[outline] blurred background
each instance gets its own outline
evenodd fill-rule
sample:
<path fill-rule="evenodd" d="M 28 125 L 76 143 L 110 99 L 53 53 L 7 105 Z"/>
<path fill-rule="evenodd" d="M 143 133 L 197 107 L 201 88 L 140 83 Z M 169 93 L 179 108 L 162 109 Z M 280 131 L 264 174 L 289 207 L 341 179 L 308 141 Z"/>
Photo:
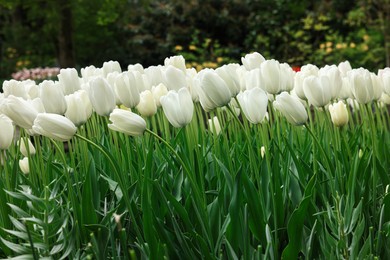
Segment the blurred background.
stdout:
<path fill-rule="evenodd" d="M 104 61 L 117 60 L 124 69 L 130 64 L 140 63 L 144 66 L 162 64 L 165 57 L 180 54 L 184 56 L 189 65 L 200 69 L 206 67 L 215 67 L 232 62 L 240 62 L 240 57 L 254 51 L 261 53 L 267 60 L 273 58 L 297 67 L 310 63 L 320 66 L 327 64 L 335 64 L 348 59 L 353 67 L 364 67 L 375 72 L 379 69 L 390 65 L 390 0 L 238 0 L 175 0 L 170 1 L 126 0 L 0 0 L 0 83 L 5 80 L 20 77 L 16 72 L 26 69 L 49 67 L 74 67 L 78 69 L 90 65 L 101 67 Z"/>

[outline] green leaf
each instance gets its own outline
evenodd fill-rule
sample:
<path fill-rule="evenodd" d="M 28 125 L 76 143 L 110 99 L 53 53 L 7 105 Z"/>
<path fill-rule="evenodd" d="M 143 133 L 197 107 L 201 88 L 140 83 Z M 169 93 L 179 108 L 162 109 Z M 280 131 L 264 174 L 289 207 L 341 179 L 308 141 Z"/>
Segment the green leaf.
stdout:
<path fill-rule="evenodd" d="M 311 199 L 315 191 L 314 186 L 315 188 L 316 182 L 316 175 L 313 175 L 308 184 L 305 190 L 303 199 L 299 205 L 294 211 L 291 216 L 288 222 L 287 229 L 288 234 L 289 242 L 287 246 L 283 251 L 282 255 L 282 259 L 297 259 L 299 253 L 302 249 L 302 238 L 304 221 L 307 216 L 307 209 L 309 205 Z"/>

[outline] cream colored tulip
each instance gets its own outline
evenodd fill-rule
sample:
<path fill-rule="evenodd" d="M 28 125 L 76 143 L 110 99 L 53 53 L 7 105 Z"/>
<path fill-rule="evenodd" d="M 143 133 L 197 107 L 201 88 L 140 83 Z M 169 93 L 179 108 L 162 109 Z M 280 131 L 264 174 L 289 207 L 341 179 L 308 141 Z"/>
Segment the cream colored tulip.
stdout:
<path fill-rule="evenodd" d="M 345 104 L 341 101 L 338 102 L 330 105 L 328 107 L 331 117 L 333 124 L 338 127 L 346 125 L 348 122 L 349 117 L 347 108 Z"/>

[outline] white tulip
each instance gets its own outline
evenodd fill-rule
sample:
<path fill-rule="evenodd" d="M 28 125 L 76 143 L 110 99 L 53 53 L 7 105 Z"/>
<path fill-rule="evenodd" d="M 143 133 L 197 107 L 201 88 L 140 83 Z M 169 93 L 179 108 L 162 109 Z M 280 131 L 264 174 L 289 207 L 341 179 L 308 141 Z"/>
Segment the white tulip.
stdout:
<path fill-rule="evenodd" d="M 114 92 L 105 79 L 101 78 L 96 78 L 89 82 L 90 87 L 89 90 L 89 98 L 94 109 L 95 109 L 96 113 L 102 116 L 106 116 L 110 114 L 116 106 L 116 102 Z"/>
<path fill-rule="evenodd" d="M 218 75 L 225 81 L 231 93 L 232 97 L 235 97 L 240 91 L 241 90 L 240 79 L 238 72 L 237 72 L 240 67 L 240 65 L 231 63 L 231 64 L 224 65 L 220 67 L 215 70 Z"/>
<path fill-rule="evenodd" d="M 288 122 L 289 122 L 294 125 L 300 125 L 304 124 L 307 120 L 308 119 L 308 115 L 306 110 L 304 106 L 301 102 L 298 97 L 294 96 L 291 95 L 286 92 L 282 92 L 281 94 L 277 95 L 275 100 L 273 103 L 274 108 L 281 112 L 286 118 Z"/>
<path fill-rule="evenodd" d="M 330 113 L 333 124 L 338 127 L 346 125 L 348 122 L 349 117 L 348 115 L 348 111 L 346 105 L 341 101 L 337 102 L 339 103 L 330 104 L 328 108 Z"/>
<path fill-rule="evenodd" d="M 173 126 L 178 128 L 186 125 L 190 123 L 192 119 L 194 108 L 191 95 L 187 88 L 182 88 L 177 92 L 173 91 L 169 91 L 167 95 L 163 96 L 160 100 L 164 113 L 168 120 Z"/>
<path fill-rule="evenodd" d="M 371 102 L 374 98 L 374 92 L 373 85 L 370 72 L 367 69 L 361 68 L 357 69 L 354 69 L 348 72 L 348 77 L 350 81 L 351 85 L 351 89 L 354 97 L 359 103 L 364 104 Z"/>
<path fill-rule="evenodd" d="M 27 101 L 22 98 L 10 95 L 6 100 L 4 104 L 2 109 L 4 114 L 8 116 L 15 124 L 25 129 L 31 129 L 34 121 L 38 113 L 37 109 L 36 109 L 32 103 Z"/>
<path fill-rule="evenodd" d="M 58 141 L 67 141 L 71 139 L 77 131 L 77 127 L 67 118 L 63 116 L 57 114 L 47 113 L 39 113 L 34 121 L 33 130 L 35 133 L 54 139 Z"/>
<path fill-rule="evenodd" d="M 247 70 L 250 70 L 255 69 L 260 67 L 261 63 L 265 61 L 265 59 L 260 53 L 256 52 L 253 53 L 244 55 L 246 56 L 244 57 L 242 57 L 241 60 L 242 63 Z"/>
<path fill-rule="evenodd" d="M 14 135 L 14 128 L 12 120 L 10 118 L 3 114 L 0 114 L 0 130 L 1 128 L 0 135 L 0 151 L 8 149 L 12 143 Z"/>
<path fill-rule="evenodd" d="M 251 89 L 238 94 L 237 98 L 239 102 L 243 112 L 246 117 L 252 124 L 256 124 L 261 122 L 264 120 L 268 104 L 268 100 L 267 93 L 263 90 L 258 87 Z"/>
<path fill-rule="evenodd" d="M 65 98 L 63 92 L 61 88 L 61 84 L 58 82 L 50 81 L 46 80 L 39 84 L 39 96 L 43 104 L 45 111 L 49 113 L 53 113 L 63 115 L 65 112 L 67 107 Z"/>
<path fill-rule="evenodd" d="M 105 77 L 110 73 L 115 71 L 121 73 L 122 71 L 121 67 L 118 61 L 113 61 L 111 60 L 107 62 L 104 62 L 102 67 L 103 73 L 103 74 Z"/>
<path fill-rule="evenodd" d="M 172 56 L 168 58 L 165 58 L 164 63 L 165 66 L 167 67 L 171 65 L 184 72 L 186 71 L 185 59 L 184 58 L 182 55 L 178 55 L 176 56 Z"/>
<path fill-rule="evenodd" d="M 63 91 L 64 95 L 68 95 L 73 93 L 81 88 L 80 84 L 80 80 L 78 76 L 77 70 L 73 68 L 68 68 L 64 69 L 61 69 L 59 74 L 57 76 L 62 87 L 63 87 Z"/>
<path fill-rule="evenodd" d="M 214 116 L 213 118 L 209 119 L 208 120 L 208 127 L 212 134 L 213 133 L 215 135 L 219 135 L 221 131 L 221 128 L 220 123 L 218 117 Z"/>
<path fill-rule="evenodd" d="M 29 174 L 30 171 L 29 166 L 29 161 L 28 157 L 24 157 L 23 159 L 19 160 L 19 167 L 23 174 Z"/>
<path fill-rule="evenodd" d="M 87 92 L 84 90 L 79 90 L 72 94 L 65 97 L 67 104 L 67 109 L 65 113 L 65 117 L 66 117 L 72 121 L 76 126 L 79 126 L 87 122 L 87 120 L 91 117 L 93 110 L 92 105 L 89 99 Z"/>
<path fill-rule="evenodd" d="M 310 76 L 304 79 L 303 88 L 306 97 L 310 104 L 311 104 L 316 107 L 323 107 L 329 103 L 332 97 L 331 90 L 330 81 L 328 77 L 326 76 Z"/>
<path fill-rule="evenodd" d="M 165 85 L 168 89 L 169 90 L 173 90 L 177 91 L 182 88 L 187 86 L 186 76 L 185 71 L 182 70 L 170 65 L 166 68 L 164 75 L 164 79 Z"/>
<path fill-rule="evenodd" d="M 112 130 L 116 131 L 132 136 L 139 136 L 143 134 L 146 128 L 146 123 L 144 119 L 140 116 L 130 111 L 121 109 L 114 109 L 112 113 L 110 115 L 109 119 L 112 123 L 107 126 Z"/>
<path fill-rule="evenodd" d="M 163 83 L 161 83 L 156 86 L 153 86 L 151 91 L 155 100 L 157 107 L 161 107 L 160 98 L 168 93 L 168 89 L 166 87 Z"/>
<path fill-rule="evenodd" d="M 30 139 L 31 138 L 22 138 L 18 141 L 18 145 L 20 146 L 20 152 L 21 152 L 23 156 L 28 157 L 28 155 L 34 155 L 36 152 L 36 150 Z"/>
<path fill-rule="evenodd" d="M 150 90 L 146 90 L 140 93 L 140 101 L 136 107 L 139 113 L 143 116 L 148 117 L 152 116 L 157 113 L 157 106 L 152 93 Z"/>
<path fill-rule="evenodd" d="M 131 73 L 122 73 L 118 75 L 117 75 L 115 80 L 114 89 L 117 97 L 123 105 L 129 108 L 133 108 L 138 105 L 140 101 L 140 97 L 137 86 L 133 83 L 135 83 L 134 75 Z"/>

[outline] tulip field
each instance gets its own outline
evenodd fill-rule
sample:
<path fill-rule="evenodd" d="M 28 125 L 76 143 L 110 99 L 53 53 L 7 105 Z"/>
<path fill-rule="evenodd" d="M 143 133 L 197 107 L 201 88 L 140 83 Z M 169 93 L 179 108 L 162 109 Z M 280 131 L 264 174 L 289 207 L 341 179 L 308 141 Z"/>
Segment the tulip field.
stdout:
<path fill-rule="evenodd" d="M 0 258 L 31 259 L 390 259 L 390 116 L 390 67 L 373 72 L 363 68 L 351 68 L 349 61 L 323 67 L 307 64 L 295 72 L 289 64 L 267 59 L 257 52 L 243 56 L 240 64 L 227 64 L 217 68 L 198 71 L 187 67 L 183 56 L 167 57 L 162 65 L 146 67 L 136 63 L 123 70 L 116 61 L 105 62 L 101 68 L 90 66 L 78 70 L 72 68 L 62 69 L 54 80 L 36 81 L 5 81 L 0 96 Z"/>

